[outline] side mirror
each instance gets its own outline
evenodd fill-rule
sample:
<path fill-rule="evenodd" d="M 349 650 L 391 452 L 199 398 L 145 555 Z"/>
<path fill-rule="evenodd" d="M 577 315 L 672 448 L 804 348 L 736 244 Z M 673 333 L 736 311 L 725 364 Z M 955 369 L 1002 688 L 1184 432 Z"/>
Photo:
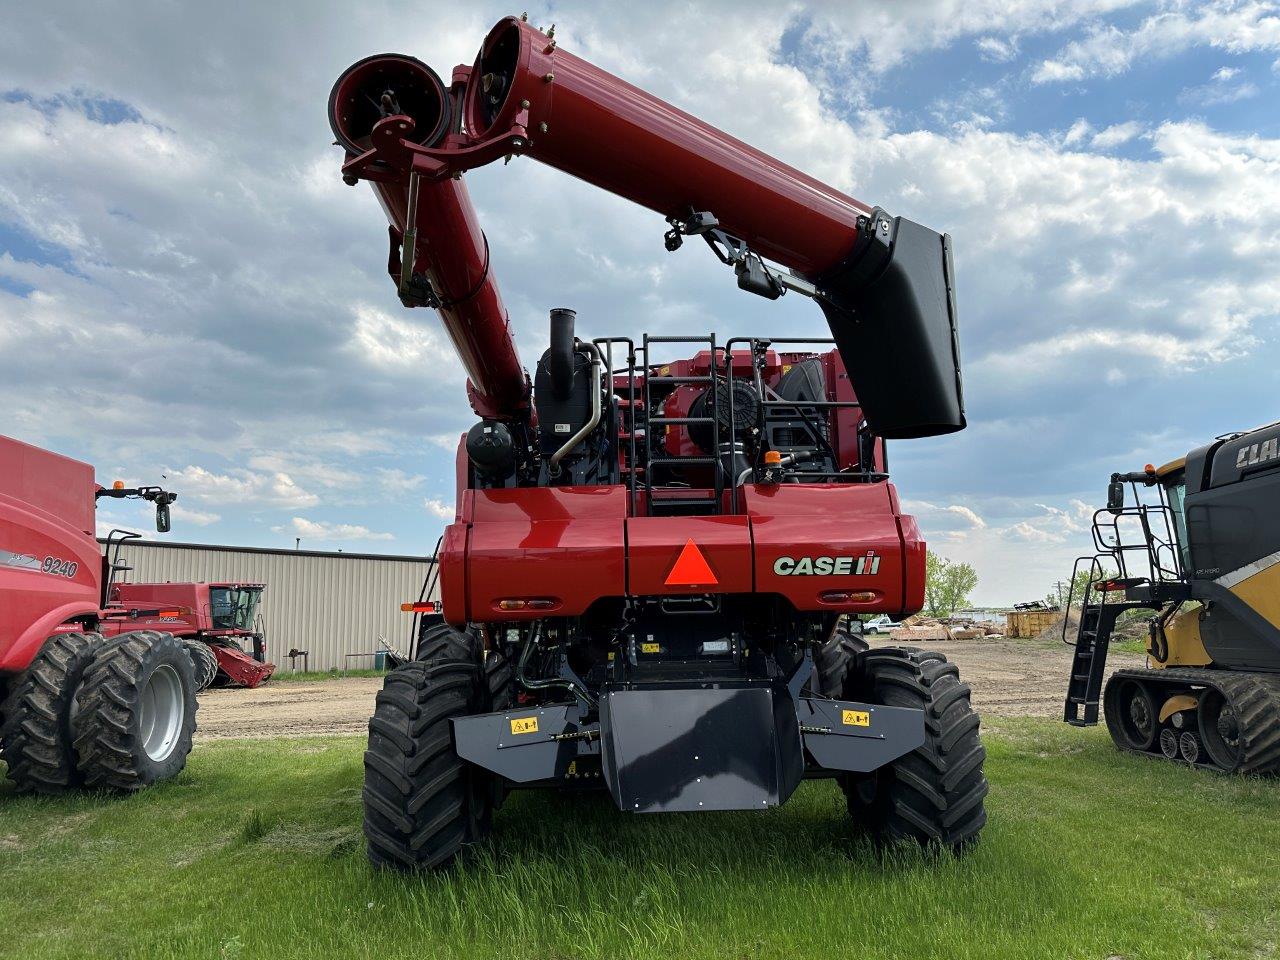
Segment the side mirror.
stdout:
<path fill-rule="evenodd" d="M 169 503 L 159 502 L 156 507 L 156 528 L 159 533 L 168 533 L 171 529 L 171 516 Z"/>
<path fill-rule="evenodd" d="M 1118 514 L 1122 511 L 1124 504 L 1124 483 L 1117 479 L 1111 481 L 1108 487 L 1107 510 L 1113 514 Z"/>

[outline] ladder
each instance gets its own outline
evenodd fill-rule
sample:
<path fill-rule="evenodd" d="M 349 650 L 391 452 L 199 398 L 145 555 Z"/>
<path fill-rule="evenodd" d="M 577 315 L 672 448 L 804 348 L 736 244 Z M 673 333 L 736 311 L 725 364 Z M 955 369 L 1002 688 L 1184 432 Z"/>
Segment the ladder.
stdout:
<path fill-rule="evenodd" d="M 665 448 L 667 426 L 709 425 L 711 430 L 713 452 L 720 449 L 720 426 L 716 380 L 717 351 L 715 335 L 701 336 L 652 336 L 646 333 L 643 338 L 644 376 L 643 406 L 645 469 L 637 483 L 645 489 L 645 515 L 682 515 L 701 513 L 721 513 L 725 480 L 722 458 L 712 455 L 681 455 L 669 453 Z M 655 373 L 660 368 L 653 363 L 651 347 L 655 344 L 675 344 L 703 346 L 709 351 L 710 369 L 707 375 L 667 375 Z M 663 416 L 654 409 L 653 386 L 706 385 L 710 402 L 703 409 L 709 415 L 694 417 Z M 654 468 L 704 466 L 711 467 L 714 478 L 713 492 L 703 489 L 657 484 L 654 477 L 663 471 Z"/>
<path fill-rule="evenodd" d="M 1145 577 L 1109 577 L 1103 582 L 1114 589 L 1109 592 L 1125 591 L 1126 600 L 1109 603 L 1106 599 L 1107 593 L 1093 589 L 1103 576 L 1102 557 L 1082 557 L 1077 560 L 1073 573 L 1073 591 L 1076 574 L 1082 561 L 1089 560 L 1089 578 L 1085 588 L 1064 710 L 1064 721 L 1074 726 L 1091 726 L 1097 723 L 1110 641 L 1119 616 L 1132 609 L 1151 608 L 1154 600 L 1137 595 L 1143 592 L 1155 596 Z M 1069 596 L 1066 607 L 1068 618 L 1073 597 Z"/>

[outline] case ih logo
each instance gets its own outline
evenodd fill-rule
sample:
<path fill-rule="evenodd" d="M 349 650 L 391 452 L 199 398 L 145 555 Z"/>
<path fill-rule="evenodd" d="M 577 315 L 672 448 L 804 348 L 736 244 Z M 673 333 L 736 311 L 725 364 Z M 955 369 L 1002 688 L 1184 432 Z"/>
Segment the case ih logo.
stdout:
<path fill-rule="evenodd" d="M 1266 440 L 1259 444 L 1251 444 L 1240 449 L 1237 456 L 1236 467 L 1240 469 L 1260 463 L 1272 460 L 1280 459 L 1280 436 Z"/>
<path fill-rule="evenodd" d="M 799 576 L 812 575 L 821 576 L 872 575 L 877 574 L 881 558 L 871 550 L 866 555 L 858 557 L 834 557 L 826 556 L 793 558 L 786 556 L 779 557 L 774 563 L 773 572 L 780 576 Z"/>

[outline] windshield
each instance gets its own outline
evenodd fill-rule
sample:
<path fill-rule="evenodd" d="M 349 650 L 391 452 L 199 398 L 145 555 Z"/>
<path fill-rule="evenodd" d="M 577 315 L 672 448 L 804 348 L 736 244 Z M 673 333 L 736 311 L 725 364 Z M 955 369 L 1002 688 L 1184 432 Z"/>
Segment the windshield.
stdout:
<path fill-rule="evenodd" d="M 1184 504 L 1185 498 L 1185 476 L 1180 476 L 1177 482 L 1167 484 L 1165 488 L 1168 502 L 1174 521 L 1180 561 L 1184 572 L 1192 569 L 1186 525 Z"/>
<path fill-rule="evenodd" d="M 262 587 L 211 587 L 210 593 L 212 625 L 214 629 L 225 629 L 252 630 Z"/>

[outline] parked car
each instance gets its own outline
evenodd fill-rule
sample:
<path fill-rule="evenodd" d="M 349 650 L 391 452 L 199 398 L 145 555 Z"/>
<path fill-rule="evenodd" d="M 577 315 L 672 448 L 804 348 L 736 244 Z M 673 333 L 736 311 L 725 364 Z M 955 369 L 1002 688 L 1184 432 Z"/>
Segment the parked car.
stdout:
<path fill-rule="evenodd" d="M 884 614 L 881 614 L 863 622 L 861 631 L 865 634 L 872 635 L 882 633 L 886 633 L 901 626 L 901 623 Z"/>

